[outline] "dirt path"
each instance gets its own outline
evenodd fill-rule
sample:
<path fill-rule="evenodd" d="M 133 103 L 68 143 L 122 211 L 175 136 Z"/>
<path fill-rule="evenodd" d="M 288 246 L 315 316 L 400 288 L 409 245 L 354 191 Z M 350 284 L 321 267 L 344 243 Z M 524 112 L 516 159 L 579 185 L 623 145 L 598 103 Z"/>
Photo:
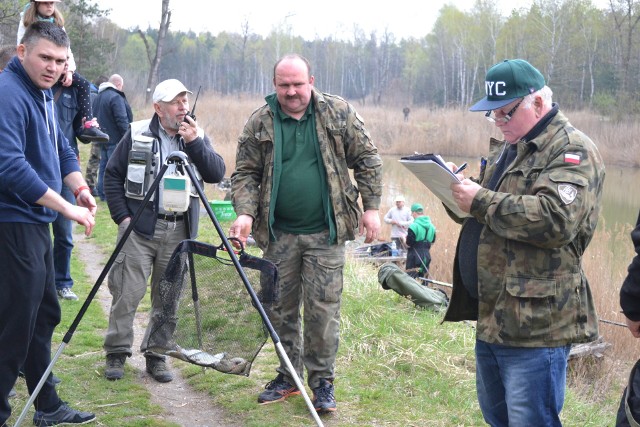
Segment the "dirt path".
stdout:
<path fill-rule="evenodd" d="M 186 427 L 236 427 L 241 425 L 230 422 L 222 409 L 213 405 L 208 394 L 195 391 L 190 387 L 177 369 L 172 369 L 174 380 L 168 383 L 159 383 L 152 379 L 145 371 L 145 360 L 142 354 L 138 351 L 147 323 L 147 312 L 138 312 L 135 317 L 134 328 L 134 353 L 132 357 L 127 359 L 127 362 L 137 369 L 137 380 L 148 389 L 153 403 L 165 408 L 164 419 Z M 110 255 L 104 256 L 101 250 L 82 234 L 74 233 L 75 254 L 83 263 L 86 272 L 93 284 L 97 281 Z M 103 308 L 104 312 L 108 315 L 110 309 L 111 297 L 105 280 L 96 295 L 96 299 Z M 169 366 L 172 362 L 168 359 Z"/>

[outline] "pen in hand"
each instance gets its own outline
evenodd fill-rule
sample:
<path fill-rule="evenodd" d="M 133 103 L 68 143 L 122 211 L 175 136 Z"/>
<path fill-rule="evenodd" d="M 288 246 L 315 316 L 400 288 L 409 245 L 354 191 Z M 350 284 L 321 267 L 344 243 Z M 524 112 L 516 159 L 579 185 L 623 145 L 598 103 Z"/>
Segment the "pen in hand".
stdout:
<path fill-rule="evenodd" d="M 467 165 L 468 165 L 467 162 L 465 162 L 453 172 L 455 173 L 453 174 L 457 174 L 461 172 L 465 169 L 466 169 Z"/>

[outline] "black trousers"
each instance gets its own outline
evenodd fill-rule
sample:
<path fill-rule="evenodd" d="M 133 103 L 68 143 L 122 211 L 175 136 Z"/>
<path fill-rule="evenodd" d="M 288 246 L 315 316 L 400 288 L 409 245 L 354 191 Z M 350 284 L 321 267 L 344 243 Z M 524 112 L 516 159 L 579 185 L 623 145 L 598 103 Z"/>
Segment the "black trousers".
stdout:
<path fill-rule="evenodd" d="M 53 259 L 49 224 L 4 223 L 0 222 L 0 425 L 4 425 L 12 412 L 7 398 L 18 377 L 18 371 L 23 366 L 29 394 L 33 392 L 51 360 L 51 341 L 54 329 L 62 318 L 55 287 Z M 36 409 L 48 411 L 55 409 L 61 404 L 50 375 L 34 403 Z"/>

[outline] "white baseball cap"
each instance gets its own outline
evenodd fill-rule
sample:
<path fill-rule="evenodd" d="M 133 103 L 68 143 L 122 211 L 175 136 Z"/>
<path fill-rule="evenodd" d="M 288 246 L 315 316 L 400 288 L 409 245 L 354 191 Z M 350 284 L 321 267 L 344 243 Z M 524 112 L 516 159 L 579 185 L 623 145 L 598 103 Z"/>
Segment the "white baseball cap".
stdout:
<path fill-rule="evenodd" d="M 169 102 L 173 100 L 178 94 L 186 92 L 192 94 L 179 80 L 175 79 L 169 79 L 161 82 L 157 85 L 154 91 L 153 96 L 153 103 L 162 102 Z"/>
<path fill-rule="evenodd" d="M 399 195 L 395 197 L 395 202 L 405 202 L 405 198 L 401 195 Z"/>

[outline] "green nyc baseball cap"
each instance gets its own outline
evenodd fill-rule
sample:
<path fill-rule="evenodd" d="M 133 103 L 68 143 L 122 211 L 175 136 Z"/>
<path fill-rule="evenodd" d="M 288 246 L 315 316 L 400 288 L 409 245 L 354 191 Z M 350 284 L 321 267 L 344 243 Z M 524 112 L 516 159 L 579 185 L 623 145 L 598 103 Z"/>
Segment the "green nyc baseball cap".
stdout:
<path fill-rule="evenodd" d="M 498 109 L 508 104 L 514 100 L 535 92 L 541 89 L 545 86 L 545 80 L 542 74 L 538 70 L 525 60 L 519 59 L 510 59 L 496 64 L 488 70 L 485 80 L 485 86 L 486 96 L 471 107 L 469 111 L 486 111 Z"/>

